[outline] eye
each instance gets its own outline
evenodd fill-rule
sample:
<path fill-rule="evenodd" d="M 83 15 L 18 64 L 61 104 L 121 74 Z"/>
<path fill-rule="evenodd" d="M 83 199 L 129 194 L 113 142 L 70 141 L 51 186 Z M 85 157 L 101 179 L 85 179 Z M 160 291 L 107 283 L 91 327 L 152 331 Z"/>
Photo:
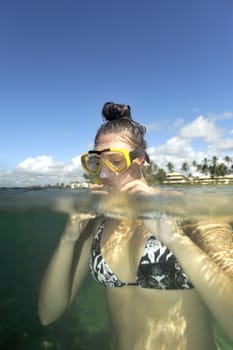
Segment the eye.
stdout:
<path fill-rule="evenodd" d="M 89 155 L 88 160 L 87 158 L 87 163 L 89 167 L 94 168 L 98 168 L 100 164 L 100 160 L 99 156 L 93 155 Z"/>
<path fill-rule="evenodd" d="M 108 156 L 108 161 L 117 169 L 121 170 L 126 167 L 126 162 L 124 156 L 120 153 L 115 153 Z"/>
<path fill-rule="evenodd" d="M 115 165 L 118 165 L 122 163 L 122 159 L 117 159 L 113 158 L 115 159 L 111 159 L 111 163 Z"/>

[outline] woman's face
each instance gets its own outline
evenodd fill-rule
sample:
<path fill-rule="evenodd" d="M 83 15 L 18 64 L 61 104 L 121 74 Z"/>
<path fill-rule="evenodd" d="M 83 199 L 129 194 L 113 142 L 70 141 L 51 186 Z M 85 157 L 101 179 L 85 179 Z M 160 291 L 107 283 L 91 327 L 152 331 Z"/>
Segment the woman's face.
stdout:
<path fill-rule="evenodd" d="M 134 159 L 130 167 L 124 172 L 120 174 L 116 173 L 110 169 L 104 164 L 103 164 L 100 172 L 99 177 L 105 189 L 109 192 L 113 192 L 119 190 L 125 184 L 141 177 L 141 173 L 140 166 L 143 162 L 143 157 Z M 121 148 L 130 151 L 134 150 L 134 147 L 130 143 L 127 137 L 127 133 L 123 134 L 115 133 L 108 134 L 99 136 L 95 149 L 97 150 L 101 150 L 109 148 Z"/>

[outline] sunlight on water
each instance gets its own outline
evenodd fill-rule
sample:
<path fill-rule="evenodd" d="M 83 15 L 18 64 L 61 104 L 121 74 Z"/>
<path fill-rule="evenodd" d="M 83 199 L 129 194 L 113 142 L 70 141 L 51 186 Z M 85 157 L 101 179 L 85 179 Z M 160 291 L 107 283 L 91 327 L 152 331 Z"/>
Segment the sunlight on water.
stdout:
<path fill-rule="evenodd" d="M 194 218 L 216 218 L 233 221 L 233 186 L 211 187 L 199 187 L 161 188 L 166 191 L 163 195 L 130 197 L 126 195 L 92 195 L 86 191 L 72 190 L 42 190 L 34 191 L 26 189 L 0 189 L 0 234 L 1 240 L 0 255 L 1 259 L 0 270 L 1 281 L 0 288 L 0 349 L 33 350 L 37 349 L 84 350 L 88 349 L 109 350 L 110 335 L 103 291 L 92 279 L 88 279 L 74 305 L 60 320 L 48 327 L 42 327 L 38 319 L 37 310 L 38 291 L 42 277 L 57 243 L 63 231 L 68 215 L 72 211 L 87 213 L 102 214 L 112 217 L 157 217 L 164 213 L 185 219 Z M 214 332 L 222 349 L 228 350 L 233 348 L 233 344 L 220 329 L 218 325 L 214 323 Z M 169 192 L 174 189 L 183 193 L 183 196 L 173 195 Z M 183 329 L 183 322 L 179 319 L 177 326 Z M 148 329 L 153 328 L 153 324 L 148 319 Z M 169 332 L 177 331 L 169 328 Z"/>
<path fill-rule="evenodd" d="M 156 218 L 165 213 L 165 214 L 183 218 L 194 218 L 198 219 L 213 218 L 219 217 L 223 220 L 231 220 L 233 217 L 233 186 L 219 187 L 207 187 L 188 187 L 174 189 L 180 193 L 177 194 L 171 193 L 171 188 L 165 189 L 163 194 L 142 196 L 130 196 L 124 193 L 108 195 L 98 194 L 92 194 L 84 190 L 41 190 L 37 191 L 21 190 L 2 190 L 0 193 L 0 210 L 10 210 L 17 211 L 35 208 L 51 209 L 60 212 L 69 213 L 75 211 L 82 213 L 90 213 L 98 215 L 103 214 L 106 216 L 115 217 Z"/>

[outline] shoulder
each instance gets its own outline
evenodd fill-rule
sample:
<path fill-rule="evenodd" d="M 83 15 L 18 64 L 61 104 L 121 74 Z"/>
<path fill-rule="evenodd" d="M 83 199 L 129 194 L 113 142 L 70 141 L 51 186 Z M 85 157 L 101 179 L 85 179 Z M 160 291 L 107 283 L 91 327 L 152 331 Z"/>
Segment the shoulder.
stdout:
<path fill-rule="evenodd" d="M 232 226 L 228 223 L 215 220 L 207 221 L 200 221 L 192 224 L 186 227 L 185 231 L 196 244 L 203 250 L 227 273 L 233 276 L 233 233 Z"/>
<path fill-rule="evenodd" d="M 233 234 L 232 227 L 229 223 L 223 222 L 216 220 L 209 220 L 207 221 L 199 221 L 193 225 L 192 234 L 198 238 L 200 243 L 208 250 L 209 249 L 216 251 L 229 249 L 232 248 L 232 240 Z"/>

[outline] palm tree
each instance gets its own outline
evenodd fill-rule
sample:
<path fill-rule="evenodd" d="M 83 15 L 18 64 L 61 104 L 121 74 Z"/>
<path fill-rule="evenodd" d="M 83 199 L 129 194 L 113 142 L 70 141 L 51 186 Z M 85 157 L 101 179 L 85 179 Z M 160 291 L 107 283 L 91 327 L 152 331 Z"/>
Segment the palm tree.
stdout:
<path fill-rule="evenodd" d="M 215 177 L 217 174 L 216 170 L 217 168 L 217 162 L 218 158 L 215 156 L 213 156 L 212 159 L 212 164 L 210 164 L 209 169 L 209 170 L 211 177 Z"/>
<path fill-rule="evenodd" d="M 143 170 L 143 175 L 144 173 L 145 178 L 149 185 L 155 185 L 164 181 L 165 177 L 166 174 L 165 174 L 164 170 L 158 167 L 157 164 L 152 161 L 151 161 L 149 165 L 145 166 Z"/>
<path fill-rule="evenodd" d="M 208 160 L 207 158 L 204 158 L 201 165 L 200 164 L 199 169 L 203 174 L 207 175 L 209 171 Z"/>
<path fill-rule="evenodd" d="M 166 166 L 167 167 L 169 172 L 173 172 L 174 170 L 174 165 L 170 162 L 168 162 Z"/>
<path fill-rule="evenodd" d="M 188 163 L 187 162 L 183 162 L 182 164 L 181 171 L 184 171 L 187 175 L 187 171 L 188 172 L 190 168 Z"/>
<path fill-rule="evenodd" d="M 225 156 L 224 159 L 224 161 L 228 164 L 232 163 L 232 158 L 228 157 L 230 156 Z"/>
<path fill-rule="evenodd" d="M 227 163 L 227 167 L 228 167 L 227 173 L 230 174 L 232 171 L 233 167 L 233 163 L 232 158 L 228 157 L 230 156 L 225 156 L 224 159 L 225 163 Z M 230 164 L 232 164 L 231 166 L 230 168 Z"/>
<path fill-rule="evenodd" d="M 225 163 L 221 162 L 223 163 L 218 164 L 216 168 L 216 175 L 219 176 L 225 176 L 227 173 L 227 165 L 226 167 Z"/>
<path fill-rule="evenodd" d="M 156 176 L 157 180 L 159 184 L 163 183 L 166 178 L 166 172 L 161 168 L 159 168 Z"/>
<path fill-rule="evenodd" d="M 155 174 L 157 172 L 158 168 L 157 164 L 156 164 L 152 161 L 150 161 L 150 164 L 144 167 L 144 172 L 146 175 L 150 175 L 150 176 Z"/>

